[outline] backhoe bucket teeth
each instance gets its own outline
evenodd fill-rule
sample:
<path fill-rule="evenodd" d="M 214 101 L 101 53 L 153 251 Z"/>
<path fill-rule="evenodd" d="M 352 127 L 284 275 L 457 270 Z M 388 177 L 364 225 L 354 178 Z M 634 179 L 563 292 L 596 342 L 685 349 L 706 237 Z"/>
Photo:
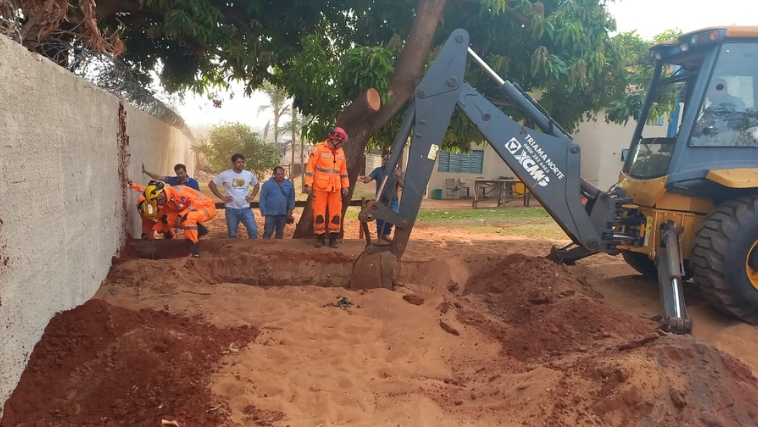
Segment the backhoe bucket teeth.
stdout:
<path fill-rule="evenodd" d="M 574 244 L 569 244 L 559 248 L 554 246 L 553 245 L 550 252 L 545 258 L 558 264 L 574 265 L 576 261 L 587 257 L 597 253 L 597 251 L 590 250 L 582 246 L 578 246 Z"/>
<path fill-rule="evenodd" d="M 372 289 L 381 288 L 392 289 L 393 277 L 395 266 L 397 261 L 397 257 L 389 251 L 382 251 L 372 252 L 370 247 L 368 251 L 363 252 L 354 263 L 353 269 L 349 284 L 350 289 Z"/>

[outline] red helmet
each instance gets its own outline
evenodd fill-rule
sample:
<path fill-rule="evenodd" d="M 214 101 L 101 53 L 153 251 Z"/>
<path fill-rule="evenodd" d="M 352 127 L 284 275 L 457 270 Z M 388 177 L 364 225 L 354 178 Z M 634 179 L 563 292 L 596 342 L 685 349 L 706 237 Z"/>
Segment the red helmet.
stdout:
<path fill-rule="evenodd" d="M 347 134 L 345 130 L 343 128 L 339 127 L 334 127 L 329 129 L 329 138 L 332 139 L 338 139 L 343 140 L 347 139 Z"/>

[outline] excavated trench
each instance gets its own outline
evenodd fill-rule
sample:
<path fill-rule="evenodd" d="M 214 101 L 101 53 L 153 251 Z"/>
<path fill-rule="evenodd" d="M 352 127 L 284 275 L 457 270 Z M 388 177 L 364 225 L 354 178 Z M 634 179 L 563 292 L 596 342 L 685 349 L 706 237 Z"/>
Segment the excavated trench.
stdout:
<path fill-rule="evenodd" d="M 200 258 L 186 259 L 187 246 L 184 240 L 174 241 L 167 240 L 141 241 L 135 240 L 128 242 L 127 249 L 120 259 L 114 259 L 114 268 L 111 277 L 115 274 L 120 278 L 127 278 L 134 264 L 124 262 L 137 259 L 151 262 L 143 265 L 152 267 L 164 266 L 169 274 L 180 274 L 176 266 L 188 263 L 195 279 L 208 283 L 237 283 L 255 286 L 297 286 L 348 287 L 356 260 L 365 247 L 363 241 L 348 241 L 337 250 L 330 248 L 314 248 L 306 242 L 292 241 L 271 241 L 257 242 L 220 240 L 202 241 Z M 405 259 L 396 263 L 394 283 L 399 284 L 424 281 L 446 285 L 466 279 L 450 269 L 455 265 L 429 257 Z"/>
<path fill-rule="evenodd" d="M 610 306 L 590 284 L 543 257 L 503 252 L 503 242 L 495 242 L 486 252 L 473 253 L 470 246 L 417 243 L 396 267 L 394 290 L 347 291 L 353 263 L 364 247 L 363 241 L 345 241 L 338 249 L 316 248 L 304 241 L 209 240 L 202 243 L 201 258 L 184 258 L 187 247 L 183 241 L 129 241 L 95 297 L 78 308 L 56 315 L 34 350 L 20 383 L 7 403 L 0 427 L 26 425 L 162 425 L 230 426 L 235 425 L 461 425 L 474 423 L 481 426 L 568 425 L 647 426 L 714 425 L 727 426 L 758 425 L 758 380 L 744 364 L 726 354 L 691 338 L 655 332 L 655 324 Z M 327 304 L 347 295 L 353 306 Z"/>

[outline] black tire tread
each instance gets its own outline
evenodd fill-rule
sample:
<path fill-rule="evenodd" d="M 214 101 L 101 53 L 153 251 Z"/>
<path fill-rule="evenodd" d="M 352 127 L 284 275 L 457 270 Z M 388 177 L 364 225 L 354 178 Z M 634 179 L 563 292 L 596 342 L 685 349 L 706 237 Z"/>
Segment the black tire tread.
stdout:
<path fill-rule="evenodd" d="M 648 256 L 642 253 L 623 251 L 622 256 L 626 263 L 646 278 L 657 280 L 658 275 L 657 268 L 654 261 L 648 258 Z"/>
<path fill-rule="evenodd" d="M 705 220 L 701 228 L 697 231 L 690 260 L 695 284 L 699 287 L 704 296 L 719 310 L 753 325 L 758 324 L 758 308 L 745 300 L 728 282 L 726 277 L 725 266 L 732 240 L 740 233 L 745 232 L 745 228 L 758 223 L 758 197 L 750 196 L 730 200 L 718 206 Z"/>

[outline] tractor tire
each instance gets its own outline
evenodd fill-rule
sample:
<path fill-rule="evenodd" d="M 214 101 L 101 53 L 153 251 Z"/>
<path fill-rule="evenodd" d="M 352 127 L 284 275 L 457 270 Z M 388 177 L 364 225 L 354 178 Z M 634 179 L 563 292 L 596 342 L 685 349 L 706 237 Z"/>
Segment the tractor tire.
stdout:
<path fill-rule="evenodd" d="M 627 264 L 648 279 L 658 280 L 658 271 L 654 261 L 650 259 L 647 255 L 639 252 L 623 251 L 622 255 Z"/>
<path fill-rule="evenodd" d="M 720 311 L 753 325 L 758 324 L 758 250 L 755 250 L 758 245 L 758 196 L 749 196 L 726 201 L 707 216 L 702 226 L 696 234 L 690 261 L 694 283 L 698 286 L 705 297 Z"/>

